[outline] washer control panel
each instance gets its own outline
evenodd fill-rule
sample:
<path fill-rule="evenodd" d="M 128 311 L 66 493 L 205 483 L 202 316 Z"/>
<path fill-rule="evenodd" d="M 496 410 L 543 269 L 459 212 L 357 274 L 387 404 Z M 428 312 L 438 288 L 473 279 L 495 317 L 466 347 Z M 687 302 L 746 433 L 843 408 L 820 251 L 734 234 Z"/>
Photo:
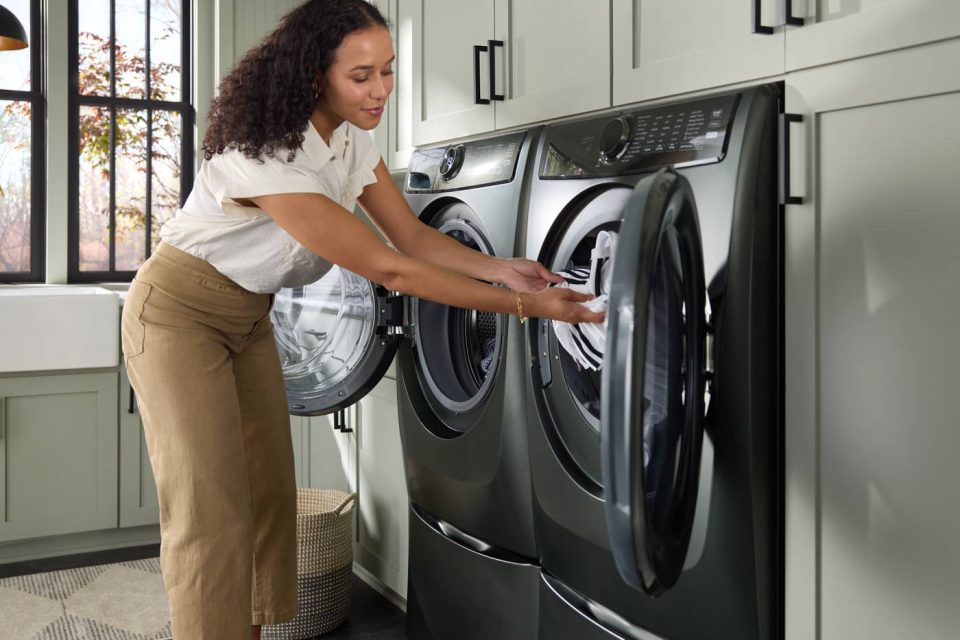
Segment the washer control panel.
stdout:
<path fill-rule="evenodd" d="M 651 171 L 664 166 L 680 167 L 723 161 L 740 94 L 728 94 L 667 105 L 625 111 L 621 113 L 554 125 L 546 128 L 543 135 L 545 150 L 539 172 L 541 178 L 553 179 L 612 176 Z"/>
<path fill-rule="evenodd" d="M 415 150 L 409 161 L 405 191 L 410 192 L 441 192 L 509 182 L 514 177 L 520 151 L 526 132 L 518 132 L 494 137 L 463 142 L 439 147 Z"/>

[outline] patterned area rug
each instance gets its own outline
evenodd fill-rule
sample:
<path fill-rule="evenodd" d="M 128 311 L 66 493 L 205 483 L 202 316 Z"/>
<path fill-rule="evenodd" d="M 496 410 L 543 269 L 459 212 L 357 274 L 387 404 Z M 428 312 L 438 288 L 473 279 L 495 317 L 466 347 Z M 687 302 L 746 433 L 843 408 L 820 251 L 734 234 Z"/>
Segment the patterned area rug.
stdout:
<path fill-rule="evenodd" d="M 0 579 L 0 640 L 164 640 L 171 637 L 168 605 L 160 572 L 159 559 L 150 559 L 103 565 Z"/>

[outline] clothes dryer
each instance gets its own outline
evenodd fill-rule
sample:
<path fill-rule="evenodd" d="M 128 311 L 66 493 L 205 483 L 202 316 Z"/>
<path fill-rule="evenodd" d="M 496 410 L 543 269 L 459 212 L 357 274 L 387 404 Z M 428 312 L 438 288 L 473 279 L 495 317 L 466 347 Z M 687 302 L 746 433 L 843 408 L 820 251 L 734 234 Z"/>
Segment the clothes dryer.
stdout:
<path fill-rule="evenodd" d="M 559 346 L 551 322 L 531 322 L 525 336 L 529 368 L 527 409 L 536 522 L 542 562 L 540 637 L 551 640 L 607 638 L 759 640 L 782 636 L 781 319 L 780 207 L 778 201 L 778 154 L 779 86 L 767 86 L 567 120 L 545 127 L 538 143 L 524 234 L 524 253 L 556 271 L 589 264 L 591 249 L 600 231 L 617 231 L 602 371 L 583 369 Z"/>
<path fill-rule="evenodd" d="M 528 639 L 536 636 L 539 580 L 525 420 L 523 336 L 516 318 L 395 296 L 344 270 L 335 269 L 316 284 L 301 290 L 284 290 L 276 301 L 274 314 L 292 412 L 317 415 L 350 405 L 376 384 L 396 352 L 399 419 L 410 508 L 409 580 L 407 598 L 408 637 L 415 639 Z M 525 176 L 538 130 L 506 133 L 415 150 L 404 182 L 404 194 L 419 219 L 471 248 L 500 258 L 516 256 L 518 215 Z"/>

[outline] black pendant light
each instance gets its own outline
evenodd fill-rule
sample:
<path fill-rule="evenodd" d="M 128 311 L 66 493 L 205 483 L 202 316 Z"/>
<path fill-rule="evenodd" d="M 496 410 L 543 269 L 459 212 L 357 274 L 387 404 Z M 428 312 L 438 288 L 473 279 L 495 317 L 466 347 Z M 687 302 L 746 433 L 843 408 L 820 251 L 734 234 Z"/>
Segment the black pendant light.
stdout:
<path fill-rule="evenodd" d="M 13 50 L 26 48 L 28 45 L 28 40 L 26 32 L 22 24 L 12 12 L 0 5 L 0 50 Z"/>

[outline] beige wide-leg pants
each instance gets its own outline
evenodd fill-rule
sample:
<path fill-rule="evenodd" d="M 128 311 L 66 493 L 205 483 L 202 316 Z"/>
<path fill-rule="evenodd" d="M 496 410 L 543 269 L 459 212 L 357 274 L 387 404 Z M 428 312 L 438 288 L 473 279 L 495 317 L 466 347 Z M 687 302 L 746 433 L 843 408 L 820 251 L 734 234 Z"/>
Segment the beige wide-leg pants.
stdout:
<path fill-rule="evenodd" d="M 283 379 L 269 314 L 273 296 L 245 291 L 206 262 L 163 243 L 155 254 L 142 266 L 130 288 L 123 307 L 122 344 L 129 377 L 137 395 L 159 496 L 161 536 L 161 565 L 169 599 L 174 640 L 241 640 L 249 638 L 251 624 L 272 624 L 293 619 L 297 608 L 296 541 L 296 492 L 293 453 Z"/>

